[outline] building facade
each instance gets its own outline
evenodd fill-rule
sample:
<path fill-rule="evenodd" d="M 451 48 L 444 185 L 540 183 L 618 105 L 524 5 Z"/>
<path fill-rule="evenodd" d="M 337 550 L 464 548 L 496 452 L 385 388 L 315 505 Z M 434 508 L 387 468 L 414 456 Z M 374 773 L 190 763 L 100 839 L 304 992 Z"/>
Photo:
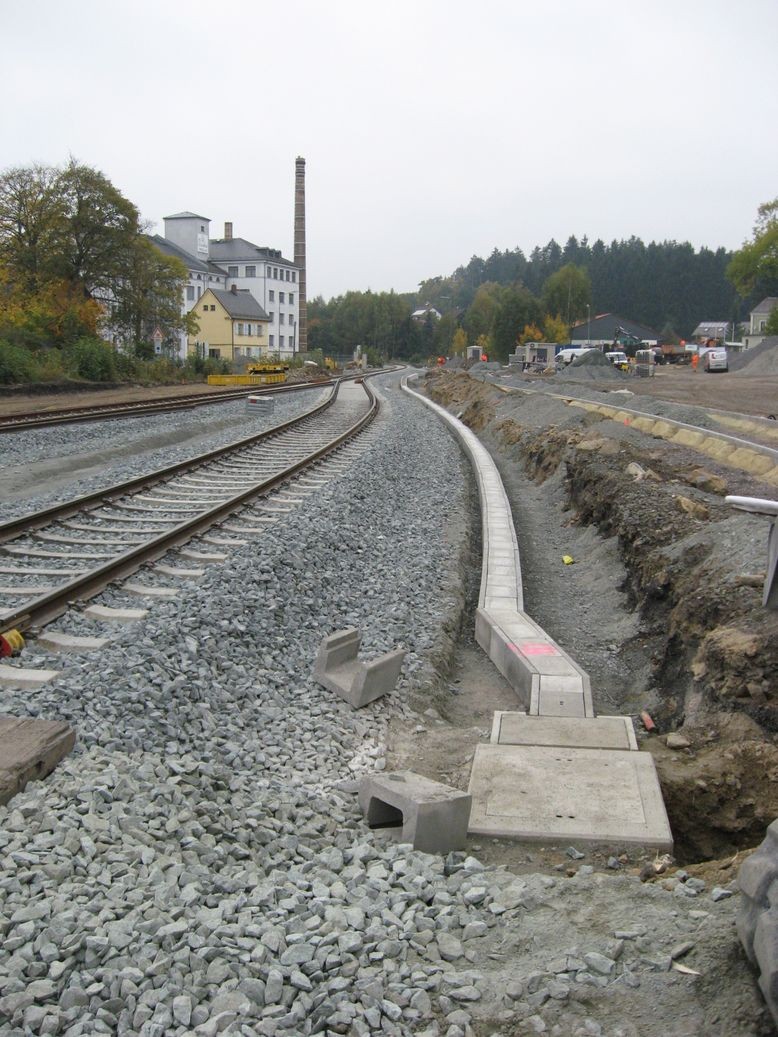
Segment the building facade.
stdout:
<path fill-rule="evenodd" d="M 232 223 L 226 223 L 224 237 L 216 240 L 210 237 L 210 220 L 191 212 L 181 212 L 164 218 L 164 239 L 156 235 L 150 240 L 168 254 L 175 255 L 187 265 L 189 276 L 184 290 L 183 313 L 193 309 L 206 290 L 229 291 L 234 287 L 239 293 L 249 293 L 263 312 L 267 341 L 262 343 L 262 354 L 288 359 L 298 353 L 299 285 L 300 270 L 277 250 L 255 245 L 245 239 L 232 237 Z M 180 354 L 183 358 L 191 348 L 183 335 Z M 193 338 L 198 342 L 206 341 L 202 333 Z M 210 318 L 210 309 L 202 315 Z"/>
<path fill-rule="evenodd" d="M 268 335 L 269 317 L 248 290 L 240 290 L 234 285 L 230 290 L 208 288 L 193 305 L 192 310 L 197 318 L 199 326 L 198 332 L 188 338 L 188 355 L 225 360 L 238 365 L 247 361 L 268 356 Z"/>
<path fill-rule="evenodd" d="M 767 297 L 758 304 L 750 313 L 748 332 L 743 337 L 744 348 L 748 349 L 760 344 L 766 336 L 765 329 L 769 316 L 778 304 L 778 297 Z"/>

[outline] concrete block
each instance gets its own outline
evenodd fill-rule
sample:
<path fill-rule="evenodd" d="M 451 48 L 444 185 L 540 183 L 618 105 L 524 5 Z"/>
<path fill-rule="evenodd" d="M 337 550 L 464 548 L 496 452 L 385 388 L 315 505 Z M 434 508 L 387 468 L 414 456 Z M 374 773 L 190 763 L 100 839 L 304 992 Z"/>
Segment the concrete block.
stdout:
<path fill-rule="evenodd" d="M 465 847 L 471 802 L 469 794 L 409 771 L 397 771 L 364 776 L 361 782 L 359 793 L 360 807 L 370 827 L 401 827 L 400 840 L 412 844 L 414 848 L 429 853 L 445 853 Z"/>
<path fill-rule="evenodd" d="M 473 798 L 469 834 L 537 841 L 642 846 L 670 852 L 673 841 L 652 756 L 647 753 L 631 750 L 492 744 L 477 745 L 469 787 Z"/>
<path fill-rule="evenodd" d="M 359 708 L 390 692 L 395 687 L 405 656 L 405 650 L 399 648 L 364 664 L 356 656 L 361 642 L 361 634 L 355 627 L 326 636 L 319 650 L 314 669 L 314 679 L 323 686 L 342 697 L 354 708 Z"/>
<path fill-rule="evenodd" d="M 6 803 L 26 786 L 30 780 L 38 780 L 47 776 L 64 756 L 71 751 L 75 743 L 75 731 L 63 722 L 5 716 L 0 716 L 0 804 Z"/>
<path fill-rule="evenodd" d="M 499 711 L 495 713 L 491 737 L 491 744 L 613 749 L 637 751 L 637 743 L 631 718 L 626 716 L 604 716 L 583 718 L 564 716 L 534 716 L 519 712 Z"/>

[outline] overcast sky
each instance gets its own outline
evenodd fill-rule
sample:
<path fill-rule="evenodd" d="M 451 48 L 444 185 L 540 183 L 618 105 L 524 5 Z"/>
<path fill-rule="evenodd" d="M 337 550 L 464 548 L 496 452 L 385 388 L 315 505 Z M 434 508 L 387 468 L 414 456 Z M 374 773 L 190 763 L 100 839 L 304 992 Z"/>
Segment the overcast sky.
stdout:
<path fill-rule="evenodd" d="M 352 289 L 415 291 L 420 280 L 449 273 L 473 256 L 518 246 L 526 253 L 553 238 L 675 240 L 737 249 L 751 233 L 758 204 L 778 196 L 778 2 L 772 0 L 394 0 L 392 4 L 350 0 L 234 0 L 223 4 L 198 0 L 1 0 L 5 99 L 0 109 L 0 167 L 65 163 L 70 155 L 102 171 L 161 233 L 163 216 L 188 209 L 211 219 L 211 237 L 222 237 L 224 221 L 233 221 L 234 234 L 293 256 L 294 168 L 297 154 L 306 158 L 308 295 L 330 297 Z"/>

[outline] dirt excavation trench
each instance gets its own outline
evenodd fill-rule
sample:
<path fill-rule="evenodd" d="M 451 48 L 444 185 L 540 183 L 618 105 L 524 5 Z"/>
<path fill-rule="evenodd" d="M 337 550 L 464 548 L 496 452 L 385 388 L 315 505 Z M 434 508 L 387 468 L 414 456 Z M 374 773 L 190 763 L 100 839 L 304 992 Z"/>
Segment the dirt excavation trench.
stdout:
<path fill-rule="evenodd" d="M 425 380 L 429 395 L 454 413 L 476 432 L 497 463 L 512 506 L 521 554 L 527 611 L 590 673 L 597 713 L 649 713 L 657 728 L 650 735 L 637 723 L 638 741 L 655 759 L 675 841 L 677 864 L 723 862 L 730 866 L 764 838 L 765 829 L 778 815 L 778 615 L 760 606 L 766 559 L 767 521 L 733 510 L 723 501 L 726 494 L 774 498 L 775 488 L 693 452 L 544 395 L 506 394 L 463 373 L 436 372 Z M 460 531 L 469 570 L 464 629 L 451 635 L 462 644 L 453 671 L 436 694 L 429 728 L 418 731 L 429 773 L 465 788 L 474 745 L 488 736 L 494 709 L 518 709 L 516 697 L 474 645 L 468 621 L 478 594 L 480 548 L 475 499 L 469 530 Z M 418 748 L 397 737 L 394 747 L 396 763 L 418 760 Z M 497 858 L 518 867 L 523 852 L 502 847 Z M 463 691 L 475 687 L 479 694 L 465 706 Z M 435 715 L 446 721 L 445 731 L 435 732 Z M 536 866 L 539 857 L 529 853 L 527 862 Z"/>

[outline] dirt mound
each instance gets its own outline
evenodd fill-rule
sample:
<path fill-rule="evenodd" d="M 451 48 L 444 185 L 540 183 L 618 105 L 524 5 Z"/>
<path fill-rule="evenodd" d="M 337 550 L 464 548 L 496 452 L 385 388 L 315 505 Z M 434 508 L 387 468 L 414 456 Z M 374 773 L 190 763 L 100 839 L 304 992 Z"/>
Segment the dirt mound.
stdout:
<path fill-rule="evenodd" d="M 598 350 L 592 350 L 573 360 L 571 364 L 553 375 L 556 380 L 563 380 L 578 381 L 585 379 L 596 381 L 607 380 L 620 380 L 626 377 L 625 373 L 620 371 Z"/>
<path fill-rule="evenodd" d="M 778 374 L 778 336 L 768 336 L 757 346 L 740 353 L 730 353 L 729 362 L 730 369 L 733 373 L 746 372 L 750 375 L 757 374 Z"/>

